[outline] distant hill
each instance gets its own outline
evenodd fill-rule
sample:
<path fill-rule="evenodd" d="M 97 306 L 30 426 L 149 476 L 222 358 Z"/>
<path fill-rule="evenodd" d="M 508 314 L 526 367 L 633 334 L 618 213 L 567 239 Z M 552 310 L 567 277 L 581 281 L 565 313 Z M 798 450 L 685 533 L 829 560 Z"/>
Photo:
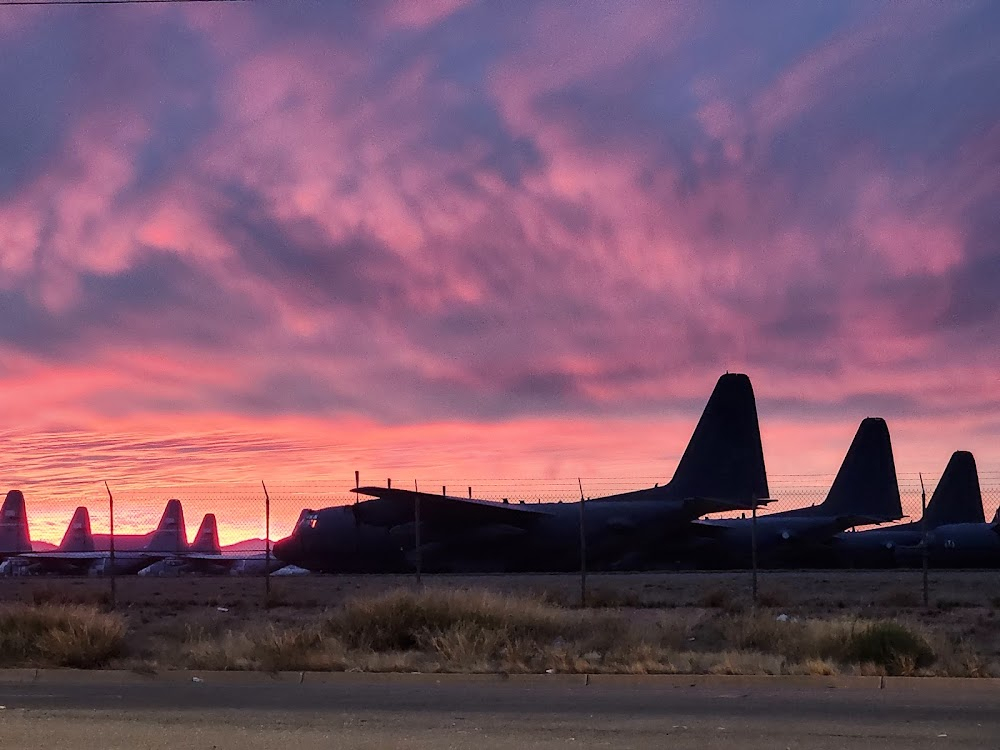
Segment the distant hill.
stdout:
<path fill-rule="evenodd" d="M 148 541 L 149 535 L 125 535 L 115 534 L 115 544 L 116 550 L 129 550 L 133 551 L 142 549 Z M 110 536 L 107 534 L 94 534 L 95 549 L 100 550 L 110 550 Z"/>
<path fill-rule="evenodd" d="M 247 553 L 265 552 L 265 540 L 261 538 L 252 538 L 221 547 L 224 552 Z M 140 550 L 148 540 L 146 535 L 115 535 L 116 550 Z M 110 546 L 109 536 L 105 534 L 94 534 L 95 549 L 107 551 Z M 58 545 L 43 541 L 32 541 L 32 547 L 35 552 L 48 552 L 56 550 Z"/>
<path fill-rule="evenodd" d="M 262 538 L 254 538 L 241 541 L 221 547 L 224 552 L 248 553 L 265 552 L 265 540 Z"/>

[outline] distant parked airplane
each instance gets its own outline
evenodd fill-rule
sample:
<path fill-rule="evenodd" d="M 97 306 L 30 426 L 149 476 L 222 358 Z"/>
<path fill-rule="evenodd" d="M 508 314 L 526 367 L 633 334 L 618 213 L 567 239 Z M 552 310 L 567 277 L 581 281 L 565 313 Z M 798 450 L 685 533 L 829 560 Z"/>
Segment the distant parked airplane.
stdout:
<path fill-rule="evenodd" d="M 839 533 L 834 539 L 834 548 L 839 564 L 849 567 L 891 567 L 896 565 L 896 548 L 919 546 L 922 542 L 924 532 L 955 524 L 983 524 L 985 520 L 980 486 L 974 456 L 966 451 L 956 451 L 951 457 L 933 493 L 922 520 L 908 523 L 856 532 Z"/>
<path fill-rule="evenodd" d="M 391 488 L 363 487 L 356 491 L 377 498 L 347 506 L 305 511 L 291 536 L 275 544 L 274 553 L 281 560 L 308 569 L 327 572 L 386 572 L 412 570 L 416 561 L 416 545 L 419 531 L 421 563 L 426 571 L 560 571 L 577 569 L 579 563 L 581 503 L 498 503 Z M 687 532 L 690 521 L 711 512 L 748 508 L 767 501 L 768 491 L 754 395 L 748 376 L 728 373 L 719 379 L 671 480 L 665 485 L 586 501 L 583 512 L 588 566 L 594 569 L 622 569 L 664 541 Z M 420 505 L 419 529 L 416 517 L 417 500 Z"/>
<path fill-rule="evenodd" d="M 15 575 L 46 573 L 105 575 L 111 574 L 111 555 L 109 549 L 100 549 L 91 532 L 89 516 L 86 508 L 80 507 L 75 512 L 60 547 L 50 552 L 33 552 L 29 549 L 8 559 L 0 568 L 0 573 Z M 158 559 L 185 552 L 188 548 L 184 526 L 183 509 L 179 500 L 173 499 L 168 501 L 158 525 L 154 531 L 146 535 L 115 537 L 114 571 L 118 574 L 134 573 Z M 120 540 L 128 549 L 117 549 Z M 20 501 L 23 517 L 23 496 Z"/>
<path fill-rule="evenodd" d="M 191 546 L 188 551 L 161 559 L 138 571 L 138 576 L 167 577 L 187 575 L 212 575 L 232 573 L 238 575 L 263 575 L 267 564 L 265 552 L 223 551 L 219 542 L 216 518 L 214 514 L 206 514 Z M 272 556 L 269 570 L 273 572 L 285 565 Z"/>
<path fill-rule="evenodd" d="M 60 544 L 53 551 L 41 553 L 30 552 L 11 557 L 0 564 L 0 576 L 20 576 L 47 573 L 86 574 L 93 560 L 94 542 L 91 532 L 89 513 L 87 507 L 79 506 L 75 511 Z M 81 552 L 84 557 L 76 557 Z"/>
<path fill-rule="evenodd" d="M 985 522 L 982 508 L 979 481 L 971 454 L 964 454 L 968 457 L 962 459 L 962 470 L 945 489 L 958 499 L 957 507 L 937 519 L 941 522 L 928 528 L 926 543 L 928 563 L 933 567 L 1000 568 L 1000 508 L 990 522 Z M 924 546 L 922 536 L 913 536 L 907 540 L 899 542 L 894 549 L 896 563 L 905 566 L 917 566 L 923 563 Z M 945 483 L 946 476 L 942 476 L 935 498 Z"/>
<path fill-rule="evenodd" d="M 25 508 L 24 496 L 20 490 L 11 490 L 7 494 L 3 503 L 0 507 L 0 560 L 26 552 L 31 552 L 32 548 Z"/>
<path fill-rule="evenodd" d="M 793 564 L 815 564 L 817 560 L 825 561 L 829 554 L 829 545 L 834 535 L 851 527 L 888 522 L 903 517 L 888 427 L 883 419 L 870 417 L 862 421 L 824 502 L 818 505 L 759 516 L 755 522 L 759 565 L 766 566 Z M 747 567 L 751 564 L 752 518 L 700 520 L 694 524 L 706 540 L 698 557 L 702 567 L 730 568 Z"/>

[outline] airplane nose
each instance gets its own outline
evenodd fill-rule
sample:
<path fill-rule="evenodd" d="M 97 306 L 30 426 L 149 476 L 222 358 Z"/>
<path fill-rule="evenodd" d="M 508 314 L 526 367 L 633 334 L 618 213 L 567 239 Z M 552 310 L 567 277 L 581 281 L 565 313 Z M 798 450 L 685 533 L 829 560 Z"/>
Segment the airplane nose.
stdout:
<path fill-rule="evenodd" d="M 291 563 L 302 558 L 302 545 L 300 540 L 293 536 L 275 542 L 272 551 L 275 557 L 283 562 Z"/>

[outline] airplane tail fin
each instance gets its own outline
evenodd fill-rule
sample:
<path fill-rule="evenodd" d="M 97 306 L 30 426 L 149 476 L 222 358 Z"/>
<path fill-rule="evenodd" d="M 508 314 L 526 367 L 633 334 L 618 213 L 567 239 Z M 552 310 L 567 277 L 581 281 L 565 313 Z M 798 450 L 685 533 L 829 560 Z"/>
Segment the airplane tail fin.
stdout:
<path fill-rule="evenodd" d="M 222 552 L 219 541 L 216 518 L 214 514 L 209 513 L 205 515 L 189 551 L 204 554 L 221 554 Z"/>
<path fill-rule="evenodd" d="M 755 398 L 748 375 L 727 373 L 719 378 L 669 485 L 674 495 L 683 498 L 705 498 L 713 500 L 733 500 L 749 503 L 754 496 L 759 499 L 769 497 Z"/>
<path fill-rule="evenodd" d="M 86 507 L 80 506 L 75 510 L 57 551 L 64 552 L 90 552 L 95 550 L 94 538 L 92 534 L 89 512 Z"/>
<path fill-rule="evenodd" d="M 188 550 L 182 504 L 178 499 L 171 499 L 167 503 L 157 528 L 149 535 L 145 549 L 149 551 L 176 553 L 182 553 Z"/>
<path fill-rule="evenodd" d="M 12 490 L 7 493 L 5 500 L 0 508 L 0 551 L 18 553 L 32 551 L 23 493 L 19 490 Z"/>
<path fill-rule="evenodd" d="M 824 514 L 861 517 L 873 522 L 900 519 L 903 515 L 888 427 L 883 419 L 870 417 L 862 421 L 825 500 L 819 507 Z"/>
<path fill-rule="evenodd" d="M 981 491 L 974 456 L 968 451 L 956 451 L 951 457 L 946 468 L 939 481 L 926 508 L 926 520 L 928 528 L 934 528 L 941 525 L 959 523 L 981 523 L 985 522 Z"/>

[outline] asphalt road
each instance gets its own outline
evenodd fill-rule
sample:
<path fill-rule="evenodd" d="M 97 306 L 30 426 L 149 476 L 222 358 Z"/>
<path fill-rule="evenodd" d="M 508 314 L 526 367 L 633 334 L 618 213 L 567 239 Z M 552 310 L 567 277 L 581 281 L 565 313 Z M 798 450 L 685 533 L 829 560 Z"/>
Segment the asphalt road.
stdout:
<path fill-rule="evenodd" d="M 695 686 L 686 684 L 572 683 L 562 680 L 498 681 L 406 679 L 348 675 L 326 684 L 228 684 L 207 678 L 203 682 L 147 680 L 122 684 L 49 680 L 0 685 L 0 747 L 53 750 L 196 748 L 227 750 L 342 748 L 516 748 L 527 747 L 696 748 L 863 748 L 871 750 L 873 741 L 901 748 L 993 747 L 1000 738 L 999 688 L 957 684 L 888 690 L 733 682 Z"/>

